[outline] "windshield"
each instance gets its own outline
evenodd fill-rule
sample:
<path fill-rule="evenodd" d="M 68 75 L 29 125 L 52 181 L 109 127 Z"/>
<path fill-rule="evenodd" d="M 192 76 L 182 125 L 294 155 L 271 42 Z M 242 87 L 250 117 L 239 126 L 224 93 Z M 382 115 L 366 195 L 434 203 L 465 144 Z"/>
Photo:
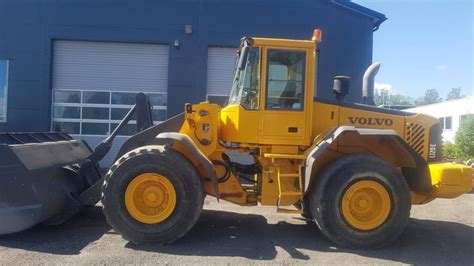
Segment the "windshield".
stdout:
<path fill-rule="evenodd" d="M 259 72 L 259 52 L 258 48 L 251 48 L 248 52 L 247 60 L 244 66 L 240 70 L 236 63 L 235 76 L 233 83 L 231 92 L 229 98 L 229 104 L 240 104 L 245 108 L 251 110 L 257 110 L 259 103 L 259 79 L 260 81 Z"/>

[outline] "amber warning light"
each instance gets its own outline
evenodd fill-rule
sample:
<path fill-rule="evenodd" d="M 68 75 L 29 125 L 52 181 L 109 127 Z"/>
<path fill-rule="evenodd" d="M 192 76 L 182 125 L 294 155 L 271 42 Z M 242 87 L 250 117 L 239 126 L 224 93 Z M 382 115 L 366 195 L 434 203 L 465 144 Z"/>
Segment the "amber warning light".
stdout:
<path fill-rule="evenodd" d="M 323 33 L 321 29 L 315 29 L 313 33 L 312 41 L 314 41 L 318 43 L 320 43 L 322 40 L 322 35 Z"/>
<path fill-rule="evenodd" d="M 185 112 L 188 113 L 192 113 L 192 105 L 190 103 L 186 103 L 185 106 Z"/>

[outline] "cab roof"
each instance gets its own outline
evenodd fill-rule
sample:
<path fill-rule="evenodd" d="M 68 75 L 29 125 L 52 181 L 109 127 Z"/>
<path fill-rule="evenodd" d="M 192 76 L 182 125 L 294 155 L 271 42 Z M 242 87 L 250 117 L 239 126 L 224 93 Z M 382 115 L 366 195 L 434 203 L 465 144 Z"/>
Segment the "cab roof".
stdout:
<path fill-rule="evenodd" d="M 255 46 L 259 46 L 263 45 L 268 46 L 276 46 L 294 48 L 314 48 L 317 46 L 316 45 L 315 41 L 307 40 L 284 39 L 272 38 L 252 38 Z"/>

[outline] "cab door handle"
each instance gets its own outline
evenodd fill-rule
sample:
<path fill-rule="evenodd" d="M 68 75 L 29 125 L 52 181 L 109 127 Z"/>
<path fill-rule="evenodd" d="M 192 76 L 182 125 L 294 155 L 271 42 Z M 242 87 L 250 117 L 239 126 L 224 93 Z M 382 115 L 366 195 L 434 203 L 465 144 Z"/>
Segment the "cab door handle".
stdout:
<path fill-rule="evenodd" d="M 291 133 L 297 133 L 298 131 L 298 127 L 288 127 L 288 132 Z"/>

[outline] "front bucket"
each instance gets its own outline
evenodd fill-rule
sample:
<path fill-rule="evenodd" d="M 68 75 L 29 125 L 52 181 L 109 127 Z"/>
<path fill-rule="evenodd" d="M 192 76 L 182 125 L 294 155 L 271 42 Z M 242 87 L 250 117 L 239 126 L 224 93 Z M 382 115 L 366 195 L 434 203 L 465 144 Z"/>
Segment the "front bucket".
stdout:
<path fill-rule="evenodd" d="M 39 223 L 53 221 L 65 213 L 74 213 L 80 206 L 76 199 L 84 189 L 84 185 L 74 165 L 86 159 L 93 152 L 85 142 L 78 140 L 74 140 L 68 135 L 57 133 L 1 133 L 0 138 L 0 234 L 13 233 L 27 229 Z"/>

